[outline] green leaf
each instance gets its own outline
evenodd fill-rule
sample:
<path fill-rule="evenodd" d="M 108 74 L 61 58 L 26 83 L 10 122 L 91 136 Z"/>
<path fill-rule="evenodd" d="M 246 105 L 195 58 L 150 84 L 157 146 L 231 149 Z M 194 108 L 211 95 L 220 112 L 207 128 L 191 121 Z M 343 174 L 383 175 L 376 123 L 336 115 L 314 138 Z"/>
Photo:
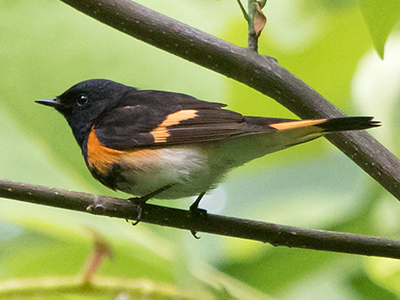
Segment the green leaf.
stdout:
<path fill-rule="evenodd" d="M 396 295 L 390 291 L 387 290 L 380 286 L 375 282 L 370 279 L 365 272 L 361 270 L 351 276 L 350 281 L 353 290 L 359 295 L 361 299 L 370 300 L 377 300 L 382 299 L 393 300 L 397 299 Z"/>
<path fill-rule="evenodd" d="M 387 39 L 389 35 L 393 28 L 400 19 L 400 1 L 396 0 L 388 0 L 384 1 L 372 0 L 359 0 L 359 5 L 364 17 L 366 24 L 368 28 L 373 41 L 374 47 L 382 59 L 384 55 L 384 46 Z"/>

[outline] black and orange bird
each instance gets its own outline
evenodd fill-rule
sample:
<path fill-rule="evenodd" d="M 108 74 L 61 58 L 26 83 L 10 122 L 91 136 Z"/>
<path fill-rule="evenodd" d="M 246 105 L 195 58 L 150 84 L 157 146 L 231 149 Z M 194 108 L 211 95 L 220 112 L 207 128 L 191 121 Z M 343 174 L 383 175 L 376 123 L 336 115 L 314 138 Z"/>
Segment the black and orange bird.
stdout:
<path fill-rule="evenodd" d="M 368 129 L 380 125 L 370 117 L 348 117 L 329 119 L 297 120 L 246 116 L 224 108 L 225 104 L 202 101 L 188 95 L 178 93 L 152 90 L 141 90 L 105 79 L 94 79 L 77 83 L 55 99 L 40 99 L 37 103 L 53 107 L 65 117 L 82 152 L 85 162 L 93 177 L 109 188 L 122 191 L 137 196 L 138 203 L 143 203 L 152 197 L 160 199 L 174 199 L 192 196 L 199 196 L 190 209 L 196 210 L 201 199 L 206 192 L 216 187 L 227 172 L 252 160 L 273 152 L 312 140 L 329 133 L 343 131 Z"/>

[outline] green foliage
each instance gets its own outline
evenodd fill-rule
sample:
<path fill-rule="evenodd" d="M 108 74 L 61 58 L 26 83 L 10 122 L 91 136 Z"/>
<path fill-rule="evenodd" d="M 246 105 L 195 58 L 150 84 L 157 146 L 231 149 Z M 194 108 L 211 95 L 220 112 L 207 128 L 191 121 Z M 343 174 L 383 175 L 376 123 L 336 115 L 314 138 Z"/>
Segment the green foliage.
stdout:
<path fill-rule="evenodd" d="M 400 18 L 400 2 L 397 0 L 388 0 L 384 1 L 372 0 L 359 0 L 359 4 L 362 12 L 369 31 L 373 41 L 374 46 L 376 50 L 383 59 L 384 55 L 384 47 L 387 39 L 394 26 L 399 22 Z"/>
<path fill-rule="evenodd" d="M 134 299 L 280 299 L 354 299 L 390 299 L 399 294 L 398 283 L 400 266 L 389 260 L 295 249 L 276 248 L 258 243 L 202 234 L 200 240 L 194 240 L 188 232 L 143 224 L 133 227 L 124 221 L 1 199 L 0 222 L 0 283 L 16 279 L 15 295 L 28 299 L 114 299 L 118 293 L 100 282 L 98 288 L 90 293 L 74 281 L 91 251 L 91 242 L 88 226 L 103 234 L 109 241 L 114 253 L 113 260 L 104 260 L 97 273 L 98 278 L 107 278 L 123 285 Z M 107 78 L 138 87 L 184 92 L 205 100 L 228 103 L 230 109 L 249 115 L 297 118 L 273 100 L 238 83 L 135 40 L 92 19 L 57 1 L 5 1 L 0 4 L 0 128 L 0 176 L 7 179 L 87 192 L 121 196 L 103 187 L 90 176 L 68 126 L 58 113 L 34 103 L 34 99 L 54 97 L 76 82 L 90 78 Z M 326 141 L 321 140 L 269 155 L 231 173 L 224 184 L 201 202 L 210 212 L 305 227 L 337 230 L 398 238 L 399 204 L 348 159 Z M 385 126 L 370 131 L 386 141 L 397 140 L 396 110 L 400 93 L 396 88 L 400 72 L 388 72 L 400 68 L 395 59 L 398 55 L 386 55 L 397 51 L 394 33 L 392 43 L 387 43 L 384 63 L 371 52 L 372 45 L 362 15 L 354 1 L 300 1 L 268 1 L 263 10 L 269 21 L 260 38 L 259 52 L 278 58 L 279 63 L 318 91 L 348 114 L 375 114 Z M 231 1 L 181 1 L 162 6 L 159 1 L 145 0 L 142 4 L 234 43 L 245 46 L 247 41 L 247 26 L 236 3 Z M 379 37 L 381 50 L 393 23 L 395 11 L 386 18 L 372 13 L 374 6 L 360 2 L 365 19 L 372 15 L 380 31 L 374 32 Z M 67 294 L 53 294 L 40 289 L 40 280 L 70 278 L 71 292 Z M 189 201 L 166 201 L 158 204 L 188 207 Z M 37 287 L 29 293 L 24 292 L 25 279 Z M 372 68 L 369 61 L 391 67 Z M 0 288 L 0 298 L 9 299 L 8 295 Z M 381 8 L 395 2 L 381 1 Z M 395 152 L 398 142 L 388 143 Z"/>

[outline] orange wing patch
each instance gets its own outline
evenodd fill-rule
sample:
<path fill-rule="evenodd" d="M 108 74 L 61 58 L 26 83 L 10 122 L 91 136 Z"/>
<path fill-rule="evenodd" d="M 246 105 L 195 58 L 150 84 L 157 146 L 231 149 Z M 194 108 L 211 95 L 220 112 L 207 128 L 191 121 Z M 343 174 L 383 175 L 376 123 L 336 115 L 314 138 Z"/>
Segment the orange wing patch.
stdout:
<path fill-rule="evenodd" d="M 97 169 L 98 172 L 105 174 L 112 170 L 112 164 L 122 162 L 127 159 L 132 159 L 140 165 L 140 161 L 147 160 L 153 157 L 158 157 L 157 154 L 158 149 L 144 149 L 125 151 L 112 149 L 107 147 L 98 140 L 93 126 L 89 135 L 87 145 L 87 161 L 90 169 Z"/>
<path fill-rule="evenodd" d="M 274 124 L 270 124 L 269 126 L 279 130 L 285 130 L 298 128 L 316 125 L 323 123 L 327 121 L 327 119 L 320 119 L 316 120 L 306 120 L 294 121 L 278 123 Z"/>
<path fill-rule="evenodd" d="M 159 126 L 154 129 L 151 133 L 153 136 L 155 144 L 156 143 L 162 143 L 167 141 L 167 138 L 171 135 L 168 131 L 167 127 L 179 124 L 182 121 L 194 118 L 197 116 L 197 110 L 181 110 L 179 111 L 174 113 L 167 116 L 167 117 Z"/>

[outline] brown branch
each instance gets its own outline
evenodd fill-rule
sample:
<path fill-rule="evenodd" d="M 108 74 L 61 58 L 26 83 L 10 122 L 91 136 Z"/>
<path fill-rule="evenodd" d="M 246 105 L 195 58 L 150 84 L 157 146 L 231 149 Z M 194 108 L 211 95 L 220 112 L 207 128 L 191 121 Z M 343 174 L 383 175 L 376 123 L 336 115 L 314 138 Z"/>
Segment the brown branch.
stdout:
<path fill-rule="evenodd" d="M 88 15 L 114 28 L 159 48 L 239 81 L 271 97 L 302 118 L 328 118 L 345 116 L 342 112 L 305 83 L 283 68 L 271 57 L 259 55 L 251 50 L 234 45 L 179 22 L 149 9 L 129 0 L 61 0 Z M 390 152 L 366 132 L 346 132 L 328 136 L 328 139 L 399 200 L 400 198 L 400 161 Z"/>
<path fill-rule="evenodd" d="M 142 215 L 142 222 L 183 229 L 259 241 L 277 246 L 283 246 L 365 255 L 395 258 L 400 259 L 400 241 L 378 238 L 370 236 L 319 230 L 313 230 L 229 217 L 207 214 L 200 218 L 193 218 L 188 211 L 153 205 L 145 204 Z M 83 212 L 112 217 L 127 219 L 137 219 L 137 204 L 123 199 L 89 194 L 15 182 L 0 179 L 0 197 Z"/>

